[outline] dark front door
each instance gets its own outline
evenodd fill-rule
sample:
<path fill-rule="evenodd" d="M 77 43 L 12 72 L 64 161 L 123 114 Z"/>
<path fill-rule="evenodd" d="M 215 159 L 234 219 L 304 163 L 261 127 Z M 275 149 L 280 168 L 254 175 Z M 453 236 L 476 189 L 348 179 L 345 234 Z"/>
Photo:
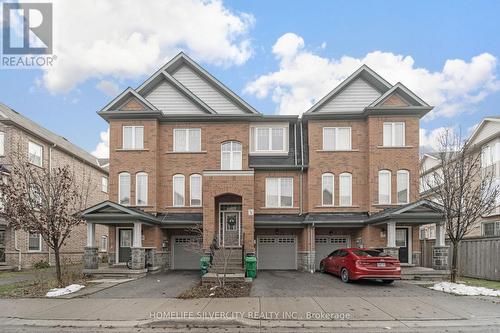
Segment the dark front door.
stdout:
<path fill-rule="evenodd" d="M 396 231 L 396 246 L 399 247 L 399 261 L 402 263 L 408 263 L 409 261 L 409 255 L 408 234 L 408 229 L 406 228 L 397 228 Z"/>
<path fill-rule="evenodd" d="M 226 211 L 221 215 L 223 215 L 224 233 L 224 247 L 237 247 L 241 246 L 240 243 L 240 212 L 234 212 Z"/>
<path fill-rule="evenodd" d="M 5 230 L 0 230 L 0 262 L 5 262 L 5 244 L 6 246 L 5 237 Z"/>
<path fill-rule="evenodd" d="M 129 259 L 131 255 L 132 238 L 133 230 L 134 229 L 119 229 L 119 241 L 118 239 L 119 245 L 119 258 L 118 262 L 122 263 L 126 263 Z"/>

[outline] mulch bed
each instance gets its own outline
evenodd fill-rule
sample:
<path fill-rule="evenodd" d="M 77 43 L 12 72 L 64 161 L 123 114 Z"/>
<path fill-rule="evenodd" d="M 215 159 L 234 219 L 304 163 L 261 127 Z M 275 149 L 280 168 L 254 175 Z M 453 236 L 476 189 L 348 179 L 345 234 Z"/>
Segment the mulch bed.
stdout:
<path fill-rule="evenodd" d="M 183 299 L 204 298 L 228 298 L 247 297 L 250 295 L 251 283 L 228 283 L 223 289 L 217 285 L 198 285 L 181 293 L 177 298 Z"/>

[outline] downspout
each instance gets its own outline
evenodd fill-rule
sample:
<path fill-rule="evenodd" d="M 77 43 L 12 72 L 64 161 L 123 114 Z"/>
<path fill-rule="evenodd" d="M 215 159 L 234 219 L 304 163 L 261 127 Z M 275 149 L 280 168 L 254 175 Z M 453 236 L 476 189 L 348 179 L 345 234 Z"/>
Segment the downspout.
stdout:
<path fill-rule="evenodd" d="M 18 271 L 21 271 L 22 265 L 22 253 L 18 245 L 17 236 L 17 230 L 14 230 L 14 246 L 16 252 L 17 250 L 18 254 Z"/>
<path fill-rule="evenodd" d="M 52 148 L 58 147 L 57 146 L 55 143 L 51 146 L 49 146 L 48 159 L 48 167 L 49 173 L 52 167 Z M 51 264 L 51 250 L 49 246 L 48 248 L 48 259 L 49 267 Z"/>

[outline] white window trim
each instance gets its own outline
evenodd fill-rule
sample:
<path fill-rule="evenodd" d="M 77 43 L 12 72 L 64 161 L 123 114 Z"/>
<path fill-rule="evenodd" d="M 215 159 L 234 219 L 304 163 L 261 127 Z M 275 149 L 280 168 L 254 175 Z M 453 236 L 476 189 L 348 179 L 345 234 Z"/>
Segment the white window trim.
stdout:
<path fill-rule="evenodd" d="M 221 152 L 221 156 L 220 160 L 221 170 L 238 170 L 242 170 L 243 166 L 243 160 L 242 162 L 243 156 L 243 147 L 240 141 L 231 140 L 233 141 L 226 141 L 221 144 L 221 149 L 220 147 Z M 222 166 L 223 157 L 224 151 L 222 150 L 222 146 L 226 144 L 230 144 L 232 149 L 228 152 L 225 153 L 230 153 L 230 168 L 228 169 L 224 169 Z M 240 162 L 241 168 L 237 169 L 234 166 L 234 160 L 235 152 L 232 148 L 235 142 L 239 144 L 241 148 L 240 155 Z"/>
<path fill-rule="evenodd" d="M 35 250 L 31 250 L 29 244 L 30 236 L 30 232 L 28 232 L 27 243 L 27 252 L 34 253 L 38 252 L 42 252 L 42 238 L 40 233 L 38 233 L 39 237 L 39 249 Z"/>
<path fill-rule="evenodd" d="M 136 178 L 135 183 L 136 181 L 135 188 L 135 198 L 136 206 L 147 206 L 148 204 L 148 198 L 149 182 L 149 178 L 147 173 L 145 172 L 139 172 L 137 173 L 136 174 Z M 139 204 L 138 199 L 138 195 L 139 191 L 138 187 L 139 183 L 138 180 L 139 176 L 143 176 L 145 175 L 146 177 L 146 191 L 145 204 Z"/>
<path fill-rule="evenodd" d="M 202 133 L 201 132 L 201 128 L 175 128 L 173 131 L 173 145 L 172 150 L 175 152 L 201 152 L 201 137 Z M 189 150 L 189 136 L 190 138 L 189 132 L 192 131 L 196 131 L 194 130 L 199 131 L 200 135 L 199 138 L 200 136 L 199 150 Z M 177 150 L 176 147 L 176 132 L 178 132 L 179 131 L 186 131 L 186 140 L 185 138 L 186 145 L 185 150 Z"/>
<path fill-rule="evenodd" d="M 487 237 L 496 237 L 500 236 L 500 221 L 485 221 L 481 223 L 481 235 Z M 486 235 L 485 232 L 485 226 L 488 224 L 493 224 L 493 235 Z M 498 224 L 498 228 L 497 226 Z"/>
<path fill-rule="evenodd" d="M 391 144 L 387 146 L 382 142 L 382 146 L 385 147 L 405 147 L 406 145 L 406 126 L 405 122 L 384 122 L 383 124 L 382 131 L 383 133 L 385 125 L 391 125 Z M 403 141 L 401 145 L 396 145 L 395 142 L 396 124 L 402 124 L 403 126 L 403 134 L 402 132 Z M 382 132 L 382 141 L 383 141 L 384 135 Z"/>
<path fill-rule="evenodd" d="M 384 205 L 393 203 L 392 202 L 392 172 L 389 170 L 385 169 L 378 171 L 378 204 Z M 381 174 L 388 174 L 389 176 L 389 181 L 388 185 L 389 193 L 389 198 L 388 202 L 381 202 L 380 197 L 381 199 L 380 188 L 381 184 L 380 177 Z"/>
<path fill-rule="evenodd" d="M 352 127 L 346 127 L 348 126 L 344 127 L 323 127 L 322 138 L 323 142 L 322 143 L 322 150 L 325 151 L 351 151 L 352 149 Z M 340 129 L 348 129 L 349 131 L 349 148 L 347 149 L 338 149 L 337 146 L 337 131 Z M 325 146 L 325 129 L 333 129 L 334 131 L 334 139 L 333 137 L 334 148 L 332 149 L 326 149 Z"/>
<path fill-rule="evenodd" d="M 109 189 L 109 178 L 104 176 L 102 176 L 101 179 L 101 191 L 104 193 L 108 193 Z M 104 183 L 105 181 L 105 185 Z"/>
<path fill-rule="evenodd" d="M 0 137 L 2 138 L 1 140 L 2 144 L 0 146 L 0 156 L 5 156 L 5 132 L 1 131 L 0 132 Z"/>
<path fill-rule="evenodd" d="M 199 174 L 191 174 L 189 178 L 190 182 L 189 186 L 190 194 L 190 206 L 193 207 L 201 207 L 203 202 L 203 193 L 202 176 Z M 192 179 L 196 177 L 199 177 L 200 181 L 200 204 L 198 205 L 193 205 L 192 202 L 193 199 L 192 194 L 193 193 L 192 188 L 193 188 L 192 183 Z"/>
<path fill-rule="evenodd" d="M 321 176 L 322 181 L 321 192 L 321 202 L 322 206 L 329 207 L 334 206 L 335 202 L 335 177 L 333 173 L 326 172 L 328 173 L 323 173 Z M 333 181 L 332 182 L 332 203 L 330 204 L 325 204 L 324 201 L 324 196 L 323 198 L 325 185 L 324 178 L 326 176 L 331 176 Z"/>
<path fill-rule="evenodd" d="M 37 143 L 33 141 L 29 140 L 28 143 L 28 160 L 30 164 L 40 167 L 43 167 L 43 157 L 44 149 L 43 145 Z M 33 163 L 30 159 L 30 150 L 29 148 L 30 144 L 40 147 L 41 154 L 40 159 L 40 165 Z"/>
<path fill-rule="evenodd" d="M 352 198 L 353 194 L 352 187 L 352 174 L 347 172 L 346 172 L 339 174 L 339 206 L 342 207 L 347 207 L 352 206 Z M 341 187 L 342 182 L 341 181 L 342 177 L 348 177 L 350 181 L 349 194 L 349 204 L 345 205 L 346 204 L 343 205 L 341 201 L 342 195 L 341 196 L 342 186 Z"/>
<path fill-rule="evenodd" d="M 266 208 L 293 208 L 294 204 L 294 181 L 293 177 L 268 177 L 267 179 L 266 177 L 265 192 L 265 202 Z M 281 183 L 282 179 L 291 179 L 292 183 L 291 200 L 291 205 L 289 206 L 282 206 L 281 203 Z M 277 194 L 278 198 L 277 206 L 270 206 L 268 203 L 268 180 L 271 179 L 278 179 L 278 184 L 277 188 L 278 192 Z"/>
<path fill-rule="evenodd" d="M 109 237 L 106 235 L 101 235 L 101 237 L 99 245 L 99 252 L 108 252 L 109 244 Z M 106 247 L 104 248 L 103 249 L 102 244 L 104 237 L 106 240 Z"/>
<path fill-rule="evenodd" d="M 144 130 L 144 126 L 133 126 L 127 125 L 122 127 L 122 149 L 131 150 L 143 150 L 144 148 L 144 134 L 145 134 Z M 140 148 L 137 147 L 136 136 L 135 128 L 142 128 L 143 130 L 143 138 L 142 147 Z M 132 147 L 125 147 L 125 128 L 130 128 L 132 129 L 131 133 L 132 137 L 131 136 L 132 143 Z"/>
<path fill-rule="evenodd" d="M 251 150 L 250 154 L 254 155 L 258 155 L 260 154 L 264 155 L 281 154 L 288 154 L 289 150 L 289 123 L 276 123 L 274 124 L 256 124 L 250 126 L 250 134 Z M 269 132 L 269 150 L 257 150 L 257 129 L 265 129 L 267 128 Z M 272 144 L 272 139 L 271 130 L 274 128 L 283 128 L 283 150 L 271 150 Z"/>
<path fill-rule="evenodd" d="M 131 178 L 130 173 L 126 172 L 120 172 L 118 175 L 118 202 L 120 205 L 129 206 L 131 205 L 131 195 L 130 191 L 131 187 Z M 121 203 L 121 181 L 121 175 L 128 175 L 129 179 L 129 191 L 128 195 L 129 199 L 129 203 L 128 205 L 124 204 Z"/>
<path fill-rule="evenodd" d="M 410 174 L 408 170 L 398 170 L 397 173 L 396 177 L 397 185 L 396 183 L 397 197 L 397 203 L 400 204 L 406 204 L 410 202 L 409 199 L 410 195 Z M 399 199 L 399 178 L 399 174 L 406 174 L 406 190 L 407 188 L 406 202 L 400 202 Z"/>
<path fill-rule="evenodd" d="M 185 205 L 186 200 L 185 197 L 185 176 L 181 174 L 175 174 L 172 178 L 172 206 L 175 207 L 184 207 Z M 182 178 L 183 182 L 183 191 L 182 196 L 183 200 L 182 204 L 176 204 L 175 201 L 175 179 L 177 178 Z"/>

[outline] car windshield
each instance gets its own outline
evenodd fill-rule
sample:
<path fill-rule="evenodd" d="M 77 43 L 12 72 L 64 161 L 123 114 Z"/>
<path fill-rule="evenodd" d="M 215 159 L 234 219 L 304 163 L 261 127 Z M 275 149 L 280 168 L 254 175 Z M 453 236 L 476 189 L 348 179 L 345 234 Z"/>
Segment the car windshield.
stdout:
<path fill-rule="evenodd" d="M 374 250 L 354 250 L 352 251 L 356 256 L 365 257 L 376 257 L 383 256 L 382 252 Z"/>

